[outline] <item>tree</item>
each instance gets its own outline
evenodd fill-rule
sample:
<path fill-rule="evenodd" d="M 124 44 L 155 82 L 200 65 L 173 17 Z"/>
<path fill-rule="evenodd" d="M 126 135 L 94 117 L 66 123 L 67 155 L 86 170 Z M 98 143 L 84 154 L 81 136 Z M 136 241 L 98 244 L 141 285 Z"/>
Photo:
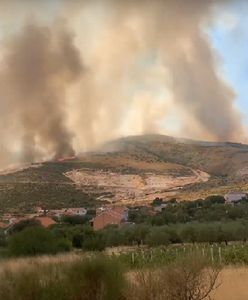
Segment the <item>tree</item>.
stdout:
<path fill-rule="evenodd" d="M 197 230 L 195 226 L 188 225 L 185 227 L 183 227 L 180 234 L 182 241 L 186 242 L 190 242 L 195 243 L 197 240 Z"/>
<path fill-rule="evenodd" d="M 149 226 L 148 226 L 141 224 L 142 225 L 138 225 L 130 226 L 124 229 L 124 239 L 125 239 L 127 244 L 135 244 L 139 245 L 143 244 L 149 231 Z"/>
<path fill-rule="evenodd" d="M 106 246 L 106 242 L 102 233 L 98 232 L 95 232 L 94 234 L 83 241 L 82 248 L 83 250 L 92 251 L 102 251 L 104 250 Z"/>
<path fill-rule="evenodd" d="M 123 230 L 119 229 L 118 225 L 109 225 L 105 227 L 101 232 L 103 235 L 103 237 L 106 242 L 106 246 L 109 247 L 117 246 L 126 244 L 125 243 L 124 234 Z"/>
<path fill-rule="evenodd" d="M 64 239 L 58 239 L 48 230 L 42 227 L 29 227 L 17 233 L 10 237 L 8 247 L 9 253 L 14 256 L 32 256 L 44 254 L 54 254 L 61 251 L 69 251 L 68 247 L 69 243 Z"/>
<path fill-rule="evenodd" d="M 9 231 L 10 234 L 15 233 L 20 232 L 25 229 L 29 227 L 40 227 L 41 225 L 40 221 L 36 219 L 27 219 L 23 220 L 14 225 L 13 226 Z"/>
<path fill-rule="evenodd" d="M 170 235 L 161 227 L 154 227 L 147 236 L 146 238 L 146 242 L 149 246 L 154 247 L 152 246 L 169 245 L 170 243 Z"/>

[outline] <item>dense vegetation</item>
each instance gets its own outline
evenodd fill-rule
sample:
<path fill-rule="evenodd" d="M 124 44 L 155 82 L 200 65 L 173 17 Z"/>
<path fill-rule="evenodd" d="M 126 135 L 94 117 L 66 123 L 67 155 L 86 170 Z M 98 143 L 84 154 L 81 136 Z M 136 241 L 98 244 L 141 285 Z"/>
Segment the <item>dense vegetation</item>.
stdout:
<path fill-rule="evenodd" d="M 241 221 L 223 223 L 217 222 L 212 224 L 206 223 L 202 223 L 188 224 L 184 225 L 180 224 L 159 226 L 137 225 L 125 226 L 121 228 L 110 226 L 100 231 L 95 232 L 92 228 L 86 225 L 56 225 L 49 229 L 44 229 L 38 226 L 28 227 L 19 232 L 15 232 L 9 236 L 0 233 L 0 245 L 7 255 L 16 256 L 25 256 L 45 254 L 51 254 L 68 251 L 72 249 L 80 249 L 86 251 L 103 251 L 106 247 L 127 246 L 138 246 L 145 245 L 152 248 L 162 246 L 177 245 L 183 247 L 183 245 L 194 244 L 210 245 L 217 244 L 224 246 L 232 245 L 234 241 L 241 242 L 245 245 L 248 238 L 248 223 Z"/>
<path fill-rule="evenodd" d="M 167 246 L 171 244 L 204 243 L 213 244 L 215 243 L 228 245 L 231 242 L 239 242 L 246 243 L 248 239 L 248 203 L 246 198 L 234 205 L 226 205 L 222 196 L 211 196 L 204 200 L 200 200 L 193 202 L 181 202 L 171 201 L 167 203 L 165 209 L 159 213 L 150 215 L 151 208 L 144 207 L 140 208 L 131 208 L 129 212 L 129 223 L 120 227 L 114 225 L 110 225 L 99 231 L 95 232 L 88 222 L 94 217 L 95 211 L 90 209 L 85 217 L 65 217 L 57 224 L 48 229 L 41 229 L 39 224 L 31 220 L 21 222 L 13 227 L 6 235 L 0 232 L 0 247 L 4 248 L 8 247 L 10 255 L 36 255 L 44 253 L 54 253 L 62 251 L 67 251 L 74 248 L 81 249 L 87 251 L 102 251 L 107 247 L 145 245 L 150 247 Z M 155 199 L 152 205 L 156 208 L 163 201 L 160 199 Z M 46 238 L 40 238 L 40 234 L 44 234 Z M 47 240 L 48 246 L 45 245 Z M 36 243 L 39 244 L 36 248 Z"/>
<path fill-rule="evenodd" d="M 35 227 L 30 227 L 23 230 L 18 233 L 14 234 L 9 238 L 8 242 L 8 246 L 9 254 L 15 256 L 31 256 L 45 254 L 55 254 L 59 252 L 65 252 L 70 250 L 71 246 L 69 240 L 63 238 L 59 238 L 54 235 L 52 231 L 47 230 L 42 227 L 38 226 L 33 226 Z"/>
<path fill-rule="evenodd" d="M 155 225 L 159 226 L 179 223 L 202 222 L 209 222 L 222 221 L 222 222 L 238 220 L 242 219 L 244 220 L 248 220 L 248 198 L 245 198 L 237 203 L 232 205 L 225 204 L 225 200 L 223 196 L 210 196 L 205 199 L 201 199 L 194 201 L 186 201 L 178 202 L 175 200 L 168 201 L 166 207 L 159 213 L 153 216 L 149 212 L 146 207 L 136 208 L 130 209 L 129 214 L 129 221 L 137 224 L 146 223 L 151 225 Z M 156 207 L 157 198 L 154 202 L 154 206 Z M 157 204 L 159 207 L 160 203 Z"/>

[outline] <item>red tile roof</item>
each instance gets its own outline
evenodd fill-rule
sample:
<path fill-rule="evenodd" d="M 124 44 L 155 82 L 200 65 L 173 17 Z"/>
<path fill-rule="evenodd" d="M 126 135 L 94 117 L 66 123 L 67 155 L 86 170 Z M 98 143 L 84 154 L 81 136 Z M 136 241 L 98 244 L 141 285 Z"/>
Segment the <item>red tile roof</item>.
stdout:
<path fill-rule="evenodd" d="M 41 225 L 46 228 L 52 225 L 57 224 L 57 222 L 55 222 L 52 218 L 45 216 L 41 217 L 37 217 L 34 219 L 40 221 Z"/>
<path fill-rule="evenodd" d="M 117 207 L 113 208 L 109 208 L 98 213 L 96 217 L 94 218 L 93 223 L 94 230 L 99 230 L 103 228 L 108 225 L 112 224 L 119 225 L 124 222 L 126 221 L 126 208 L 122 207 Z"/>

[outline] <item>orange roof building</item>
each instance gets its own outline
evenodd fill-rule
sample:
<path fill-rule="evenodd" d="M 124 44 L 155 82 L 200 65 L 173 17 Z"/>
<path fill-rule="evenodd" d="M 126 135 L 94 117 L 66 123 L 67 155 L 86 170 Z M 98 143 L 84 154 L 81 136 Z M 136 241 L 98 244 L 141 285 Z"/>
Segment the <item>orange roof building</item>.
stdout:
<path fill-rule="evenodd" d="M 110 208 L 99 211 L 93 221 L 93 226 L 94 230 L 99 230 L 104 228 L 105 226 L 110 225 L 120 225 L 123 223 L 127 222 L 128 215 L 127 213 L 127 209 L 124 207 L 116 207 L 114 208 Z"/>
<path fill-rule="evenodd" d="M 47 228 L 52 225 L 56 224 L 58 223 L 51 218 L 46 216 L 42 216 L 40 217 L 36 217 L 35 220 L 38 220 L 44 228 Z"/>

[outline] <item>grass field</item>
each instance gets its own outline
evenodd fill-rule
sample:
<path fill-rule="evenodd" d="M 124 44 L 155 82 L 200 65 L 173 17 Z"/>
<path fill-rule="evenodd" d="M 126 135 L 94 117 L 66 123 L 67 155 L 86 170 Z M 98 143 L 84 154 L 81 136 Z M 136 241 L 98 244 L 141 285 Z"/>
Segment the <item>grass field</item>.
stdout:
<path fill-rule="evenodd" d="M 248 267 L 234 266 L 229 266 L 222 269 L 217 282 L 218 287 L 211 295 L 211 299 L 216 300 L 248 300 L 248 291 L 247 287 L 248 277 Z M 72 254 L 52 256 L 46 256 L 33 258 L 19 259 L 13 259 L 0 262 L 0 278 L 1 280 L 2 273 L 8 271 L 8 273 L 18 273 L 24 270 L 35 269 L 41 269 L 48 266 L 53 267 L 67 265 L 78 262 L 82 259 L 82 255 L 74 253 Z"/>

